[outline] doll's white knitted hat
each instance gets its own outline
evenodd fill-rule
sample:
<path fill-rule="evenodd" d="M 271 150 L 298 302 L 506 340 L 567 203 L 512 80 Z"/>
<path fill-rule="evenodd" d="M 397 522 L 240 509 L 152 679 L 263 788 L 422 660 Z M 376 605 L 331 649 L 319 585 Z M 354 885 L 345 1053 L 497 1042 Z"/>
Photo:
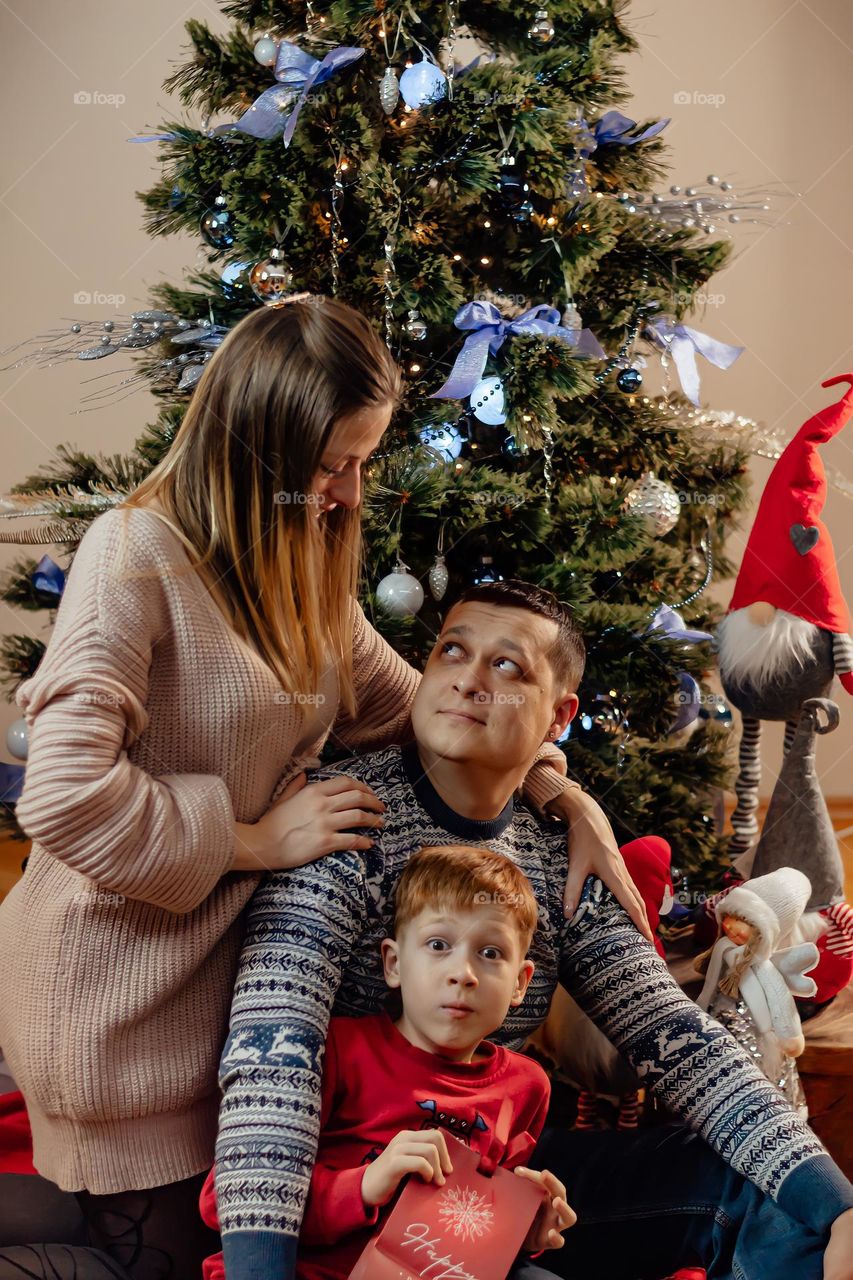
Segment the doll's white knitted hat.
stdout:
<path fill-rule="evenodd" d="M 769 957 L 793 930 L 806 908 L 811 892 L 811 885 L 807 876 L 794 867 L 783 867 L 737 886 L 722 898 L 715 908 L 716 919 L 721 922 L 726 915 L 734 915 L 756 927 L 761 936 L 760 942 L 754 940 L 750 945 L 753 954 L 762 958 Z"/>

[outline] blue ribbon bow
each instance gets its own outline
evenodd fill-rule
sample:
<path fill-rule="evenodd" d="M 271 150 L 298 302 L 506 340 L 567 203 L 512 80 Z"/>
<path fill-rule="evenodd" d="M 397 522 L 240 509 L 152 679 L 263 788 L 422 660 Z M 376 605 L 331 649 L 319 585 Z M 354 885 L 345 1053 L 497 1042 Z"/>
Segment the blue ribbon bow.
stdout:
<path fill-rule="evenodd" d="M 505 320 L 493 303 L 477 300 L 464 304 L 456 313 L 453 324 L 460 330 L 470 330 L 447 381 L 430 398 L 464 399 L 469 396 L 482 377 L 489 354 L 496 355 L 508 334 L 534 333 L 549 337 L 556 337 L 575 348 L 578 354 L 598 359 L 605 359 L 605 353 L 589 330 L 582 330 L 580 334 L 559 324 L 559 312 L 546 304 L 539 304 L 513 319 Z"/>
<path fill-rule="evenodd" d="M 696 359 L 697 352 L 703 356 L 712 364 L 721 369 L 728 369 L 745 349 L 718 341 L 690 327 L 666 317 L 658 317 L 647 325 L 645 331 L 655 346 L 665 353 L 671 354 L 677 369 L 682 389 L 687 399 L 698 408 L 700 383 Z"/>
<path fill-rule="evenodd" d="M 623 145 L 633 145 L 652 138 L 661 132 L 671 122 L 671 118 L 664 118 L 649 126 L 639 134 L 632 134 L 631 131 L 637 128 L 637 122 L 623 115 L 618 110 L 610 110 L 597 121 L 593 129 L 596 145 L 616 144 Z"/>
<path fill-rule="evenodd" d="M 667 604 L 662 604 L 656 610 L 645 633 L 660 631 L 670 639 L 682 641 L 686 643 L 696 643 L 713 640 L 712 634 L 702 630 L 687 628 L 679 612 Z"/>
<path fill-rule="evenodd" d="M 302 108 L 312 88 L 329 80 L 338 70 L 363 56 L 365 48 L 340 46 L 330 51 L 319 61 L 289 41 L 283 40 L 279 44 L 274 70 L 275 79 L 280 82 L 261 94 L 236 124 L 221 126 L 216 132 L 222 132 L 234 129 L 260 139 L 270 139 L 283 130 L 284 147 L 289 146 Z M 285 120 L 284 112 L 292 105 L 292 109 Z"/>
<path fill-rule="evenodd" d="M 31 576 L 31 582 L 34 588 L 45 594 L 53 595 L 59 598 L 62 594 L 65 584 L 65 572 L 46 554 L 38 563 Z"/>

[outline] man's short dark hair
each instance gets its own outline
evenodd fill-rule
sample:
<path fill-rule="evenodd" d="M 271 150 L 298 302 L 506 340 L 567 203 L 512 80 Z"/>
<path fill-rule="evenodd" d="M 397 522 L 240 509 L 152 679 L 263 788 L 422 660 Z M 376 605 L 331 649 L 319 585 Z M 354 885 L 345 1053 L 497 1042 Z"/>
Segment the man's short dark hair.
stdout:
<path fill-rule="evenodd" d="M 583 674 L 586 658 L 586 651 L 582 634 L 570 607 L 545 588 L 516 579 L 511 579 L 469 587 L 454 601 L 454 605 L 477 602 L 524 609 L 558 623 L 558 635 L 547 655 L 561 690 L 567 693 L 576 691 Z"/>

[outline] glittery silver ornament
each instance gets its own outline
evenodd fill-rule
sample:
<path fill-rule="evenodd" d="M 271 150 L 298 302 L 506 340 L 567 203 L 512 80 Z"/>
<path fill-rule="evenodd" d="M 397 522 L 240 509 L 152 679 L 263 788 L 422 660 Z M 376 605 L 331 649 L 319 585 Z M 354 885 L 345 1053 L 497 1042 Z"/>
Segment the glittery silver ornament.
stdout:
<path fill-rule="evenodd" d="M 434 600 L 439 601 L 444 597 L 449 583 L 449 574 L 446 564 L 444 555 L 438 553 L 434 563 L 429 572 L 428 579 L 430 591 Z"/>
<path fill-rule="evenodd" d="M 394 68 L 389 65 L 386 69 L 380 82 L 379 94 L 381 106 L 387 115 L 391 115 L 396 108 L 400 94 L 399 80 Z"/>
<path fill-rule="evenodd" d="M 641 478 L 627 496 L 624 505 L 626 510 L 642 516 L 649 530 L 657 537 L 661 537 L 673 529 L 677 523 L 681 513 L 681 504 L 677 492 L 666 482 L 659 479 L 650 471 Z"/>

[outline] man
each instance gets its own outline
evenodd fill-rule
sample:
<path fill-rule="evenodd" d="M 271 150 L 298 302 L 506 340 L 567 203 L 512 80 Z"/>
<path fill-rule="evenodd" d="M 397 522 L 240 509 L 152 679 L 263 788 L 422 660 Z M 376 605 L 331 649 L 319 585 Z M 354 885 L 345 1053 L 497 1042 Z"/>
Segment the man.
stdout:
<path fill-rule="evenodd" d="M 588 878 L 576 913 L 566 921 L 560 899 L 567 869 L 564 838 L 513 798 L 541 742 L 559 738 L 577 710 L 576 689 L 584 666 L 583 643 L 569 611 L 549 593 L 522 583 L 498 583 L 468 590 L 451 609 L 424 673 L 411 716 L 416 741 L 320 771 L 319 777 L 345 772 L 366 782 L 385 803 L 385 823 L 372 850 L 335 854 L 269 878 L 253 898 L 220 1074 L 223 1095 L 216 1155 L 216 1187 L 228 1280 L 292 1280 L 297 1239 L 316 1149 L 323 1051 L 329 1015 L 376 1014 L 386 998 L 378 945 L 390 927 L 396 883 L 410 856 L 424 845 L 479 843 L 513 858 L 531 881 L 541 914 L 529 955 L 536 967 L 526 995 L 492 1039 L 516 1049 L 546 1016 L 554 986 L 560 980 L 667 1106 L 706 1141 L 680 1129 L 648 1129 L 636 1135 L 544 1131 L 532 1164 L 550 1168 L 565 1184 L 579 1220 L 552 1267 L 562 1275 L 661 1276 L 683 1262 L 702 1262 L 712 1278 L 853 1280 L 853 1189 L 819 1142 L 731 1037 L 681 992 L 659 958 L 598 879 Z"/>

